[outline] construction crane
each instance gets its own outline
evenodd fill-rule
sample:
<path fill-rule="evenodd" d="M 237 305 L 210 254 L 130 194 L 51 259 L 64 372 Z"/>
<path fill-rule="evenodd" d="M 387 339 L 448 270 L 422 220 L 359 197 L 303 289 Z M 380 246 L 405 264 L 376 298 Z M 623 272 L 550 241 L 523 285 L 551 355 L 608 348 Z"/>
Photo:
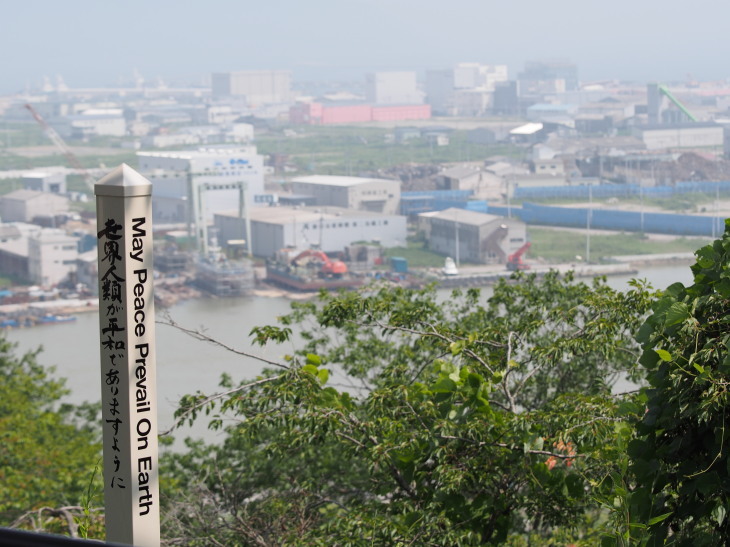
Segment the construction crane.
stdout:
<path fill-rule="evenodd" d="M 665 96 L 676 106 L 693 122 L 697 122 L 697 118 L 687 110 L 687 109 L 670 91 L 666 86 L 662 84 L 658 84 L 657 88 L 659 92 Z"/>
<path fill-rule="evenodd" d="M 508 271 L 517 271 L 526 270 L 530 269 L 530 265 L 523 262 L 522 257 L 526 251 L 530 248 L 532 242 L 526 242 L 515 252 L 508 256 L 506 266 Z"/>
<path fill-rule="evenodd" d="M 320 270 L 319 274 L 323 277 L 331 277 L 340 278 L 348 272 L 348 269 L 345 263 L 337 259 L 332 260 L 322 251 L 310 249 L 304 251 L 295 257 L 291 262 L 291 265 L 298 266 L 300 262 L 307 258 L 312 259 L 319 263 Z"/>
<path fill-rule="evenodd" d="M 31 114 L 36 121 L 43 129 L 48 138 L 60 149 L 70 164 L 83 178 L 88 187 L 93 191 L 94 187 L 95 181 L 91 174 L 82 166 L 78 159 L 62 138 L 43 118 L 35 109 L 31 104 L 25 104 L 24 106 Z"/>

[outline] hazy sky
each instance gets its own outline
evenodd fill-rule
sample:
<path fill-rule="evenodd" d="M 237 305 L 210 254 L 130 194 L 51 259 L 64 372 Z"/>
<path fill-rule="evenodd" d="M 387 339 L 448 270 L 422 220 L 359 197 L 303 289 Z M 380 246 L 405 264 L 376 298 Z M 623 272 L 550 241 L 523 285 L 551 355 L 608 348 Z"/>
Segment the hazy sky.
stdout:
<path fill-rule="evenodd" d="M 43 76 L 62 75 L 70 87 L 114 85 L 130 78 L 135 67 L 148 81 L 156 77 L 200 81 L 209 72 L 269 68 L 293 70 L 295 79 L 320 78 L 330 73 L 360 79 L 366 71 L 444 68 L 460 61 L 508 64 L 511 78 L 521 70 L 526 60 L 560 58 L 577 63 L 582 81 L 619 78 L 637 80 L 683 80 L 689 73 L 698 79 L 723 79 L 730 76 L 727 40 L 730 1 L 695 0 L 690 3 L 673 0 L 308 0 L 72 0 L 4 0 L 0 6 L 0 93 L 9 93 L 40 84 Z"/>

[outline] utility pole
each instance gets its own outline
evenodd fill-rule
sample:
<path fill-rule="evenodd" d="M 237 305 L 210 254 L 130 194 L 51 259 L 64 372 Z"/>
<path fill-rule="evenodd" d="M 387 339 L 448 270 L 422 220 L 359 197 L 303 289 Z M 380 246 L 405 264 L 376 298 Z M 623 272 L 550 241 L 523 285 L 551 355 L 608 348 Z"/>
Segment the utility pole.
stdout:
<path fill-rule="evenodd" d="M 639 191 L 640 189 L 640 231 L 643 235 L 644 231 L 644 215 L 643 194 L 643 186 L 640 186 Z"/>
<path fill-rule="evenodd" d="M 508 175 L 506 180 L 507 184 L 507 217 L 511 219 L 511 182 L 512 174 Z"/>
<path fill-rule="evenodd" d="M 459 227 L 458 220 L 457 215 L 458 217 L 458 211 L 455 211 L 455 220 L 454 218 L 455 226 L 455 244 L 456 242 L 455 258 L 456 266 L 459 267 L 460 265 L 460 253 L 459 249 L 460 245 L 459 238 Z"/>
<path fill-rule="evenodd" d="M 720 235 L 721 231 L 721 226 L 719 220 L 719 181 L 716 185 L 715 210 L 715 216 L 713 219 L 713 231 L 717 235 L 713 235 L 713 239 L 714 238 Z"/>
<path fill-rule="evenodd" d="M 592 207 L 592 187 L 589 183 L 588 192 L 589 190 L 589 207 L 587 211 L 586 224 L 586 263 L 590 263 L 590 231 L 591 227 Z"/>

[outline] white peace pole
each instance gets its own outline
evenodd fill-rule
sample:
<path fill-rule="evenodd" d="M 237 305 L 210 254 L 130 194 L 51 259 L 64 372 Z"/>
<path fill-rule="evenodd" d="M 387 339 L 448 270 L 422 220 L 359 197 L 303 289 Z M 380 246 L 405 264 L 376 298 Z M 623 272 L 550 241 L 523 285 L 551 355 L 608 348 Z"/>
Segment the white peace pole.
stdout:
<path fill-rule="evenodd" d="M 123 163 L 95 185 L 97 208 L 99 299 L 104 478 L 107 541 L 143 547 L 160 547 L 159 507 L 158 429 L 157 411 L 152 251 L 151 199 L 152 187 L 151 182 Z"/>

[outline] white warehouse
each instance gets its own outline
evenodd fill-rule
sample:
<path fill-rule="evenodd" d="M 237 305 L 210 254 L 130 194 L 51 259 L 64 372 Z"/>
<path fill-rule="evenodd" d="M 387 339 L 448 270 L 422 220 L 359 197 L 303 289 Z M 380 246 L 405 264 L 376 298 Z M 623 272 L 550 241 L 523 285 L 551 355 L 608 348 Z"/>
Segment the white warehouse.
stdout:
<path fill-rule="evenodd" d="M 212 73 L 212 94 L 214 98 L 224 98 L 234 96 L 244 96 L 249 106 L 260 106 L 264 104 L 289 103 L 292 99 L 291 84 L 291 75 L 290 71 L 272 70 L 261 70 L 257 71 L 240 71 L 216 73 Z"/>
<path fill-rule="evenodd" d="M 416 72 L 379 72 L 367 74 L 366 89 L 366 100 L 370 103 L 381 105 L 388 104 L 423 104 L 423 96 L 418 89 Z"/>
<path fill-rule="evenodd" d="M 250 215 L 252 238 L 252 252 L 257 257 L 272 257 L 278 251 L 284 248 L 291 248 L 303 250 L 316 247 L 327 253 L 335 253 L 343 251 L 346 247 L 356 242 L 376 242 L 385 247 L 398 247 L 406 245 L 406 217 L 400 215 L 375 213 L 351 210 L 335 207 L 307 207 L 303 208 L 283 207 L 268 207 L 251 210 Z M 228 241 L 246 239 L 245 225 L 235 212 L 215 214 L 215 225 L 218 230 L 219 243 L 223 245 Z"/>
<path fill-rule="evenodd" d="M 317 205 L 339 207 L 388 214 L 395 214 L 399 211 L 401 181 L 387 179 L 340 176 L 315 175 L 311 176 L 294 178 L 290 184 L 293 193 L 312 196 L 316 198 Z"/>
<path fill-rule="evenodd" d="M 29 278 L 33 283 L 44 286 L 53 286 L 67 279 L 69 275 L 76 271 L 76 263 L 78 256 L 78 238 L 68 235 L 61 230 L 51 229 L 44 230 L 28 239 L 28 268 Z"/>
<path fill-rule="evenodd" d="M 669 148 L 693 148 L 714 147 L 722 150 L 724 142 L 724 130 L 722 125 L 711 123 L 688 123 L 684 124 L 638 126 L 634 130 L 634 135 L 642 140 L 648 150 L 655 150 Z"/>
<path fill-rule="evenodd" d="M 192 217 L 188 207 L 191 201 L 190 188 L 192 184 L 197 187 L 208 184 L 224 188 L 207 191 L 202 197 L 203 217 L 211 220 L 216 212 L 230 210 L 233 204 L 238 203 L 239 190 L 235 186 L 243 182 L 246 187 L 246 198 L 248 206 L 254 206 L 264 192 L 264 175 L 263 156 L 259 155 L 254 146 L 224 146 L 205 148 L 189 151 L 151 152 L 138 152 L 139 171 L 153 183 L 153 217 L 156 222 L 165 223 L 175 223 L 186 222 Z"/>
<path fill-rule="evenodd" d="M 41 216 L 50 216 L 68 211 L 69 199 L 54 193 L 36 191 L 32 190 L 17 190 L 0 197 L 0 217 L 3 222 L 30 222 L 35 218 Z"/>

